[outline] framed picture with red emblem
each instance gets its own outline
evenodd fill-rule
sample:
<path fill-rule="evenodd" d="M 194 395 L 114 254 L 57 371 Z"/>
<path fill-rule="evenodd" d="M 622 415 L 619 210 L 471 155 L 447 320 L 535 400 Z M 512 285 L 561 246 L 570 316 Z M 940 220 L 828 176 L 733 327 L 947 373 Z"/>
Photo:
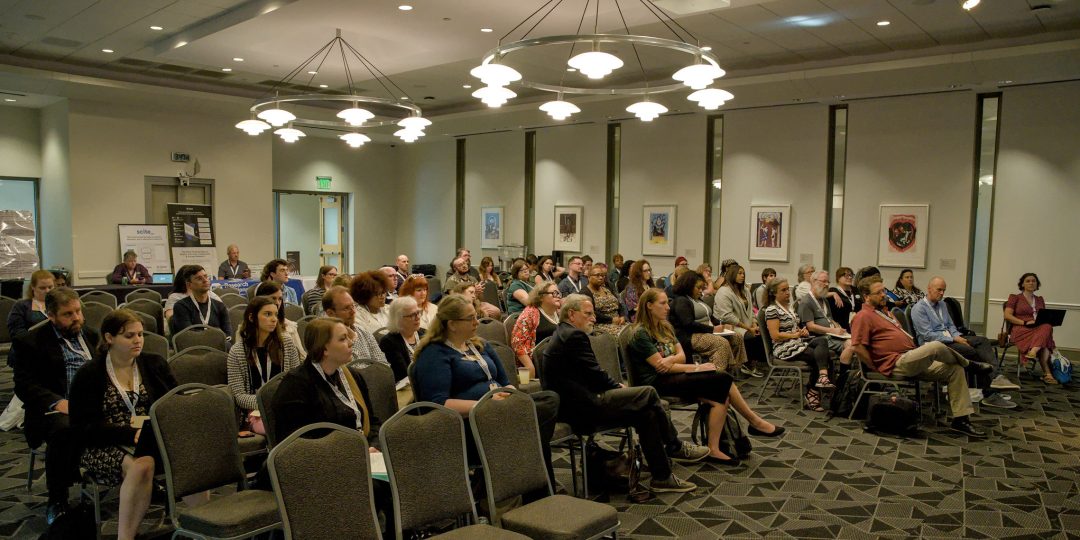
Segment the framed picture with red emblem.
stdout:
<path fill-rule="evenodd" d="M 880 210 L 878 266 L 909 268 L 926 268 L 926 255 L 927 251 L 929 204 L 881 204 Z"/>

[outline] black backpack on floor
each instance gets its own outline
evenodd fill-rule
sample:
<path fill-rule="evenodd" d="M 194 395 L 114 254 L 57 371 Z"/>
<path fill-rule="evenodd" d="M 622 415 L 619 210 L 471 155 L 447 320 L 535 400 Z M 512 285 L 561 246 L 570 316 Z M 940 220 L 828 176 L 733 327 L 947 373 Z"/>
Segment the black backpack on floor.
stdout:
<path fill-rule="evenodd" d="M 728 456 L 746 460 L 752 450 L 752 442 L 742 428 L 738 415 L 729 407 L 727 411 L 727 417 L 722 430 L 719 443 L 719 450 Z M 708 416 L 711 406 L 702 402 L 695 415 L 692 425 L 693 440 L 696 444 L 699 439 L 702 444 L 707 444 L 707 436 Z"/>
<path fill-rule="evenodd" d="M 870 397 L 864 429 L 873 433 L 893 435 L 903 437 L 907 437 L 918 433 L 918 429 L 920 415 L 918 406 L 913 400 L 894 394 L 875 394 Z"/>

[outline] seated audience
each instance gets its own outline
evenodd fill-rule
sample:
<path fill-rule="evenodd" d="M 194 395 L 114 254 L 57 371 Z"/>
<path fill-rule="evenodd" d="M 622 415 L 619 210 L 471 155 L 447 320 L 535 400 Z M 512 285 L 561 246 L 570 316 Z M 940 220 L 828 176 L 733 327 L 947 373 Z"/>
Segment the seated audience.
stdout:
<path fill-rule="evenodd" d="M 802 264 L 798 270 L 798 281 L 793 294 L 792 308 L 796 307 L 798 302 L 811 293 L 812 286 L 811 281 L 813 276 L 816 272 L 815 267 L 811 264 Z"/>
<path fill-rule="evenodd" d="M 538 285 L 544 282 L 549 282 L 556 283 L 555 277 L 556 273 L 556 265 L 553 258 L 550 256 L 544 256 L 539 259 L 537 266 L 537 273 L 533 279 L 534 285 Z"/>
<path fill-rule="evenodd" d="M 629 269 L 628 275 L 629 277 L 624 292 L 623 302 L 627 310 L 630 320 L 633 321 L 636 311 L 639 297 L 648 289 L 655 286 L 652 277 L 652 269 L 649 261 L 642 259 L 633 262 Z"/>
<path fill-rule="evenodd" d="M 915 286 L 913 272 L 911 269 L 902 269 L 892 292 L 898 299 L 895 303 L 896 307 L 902 307 L 913 306 L 925 297 L 925 293 Z"/>
<path fill-rule="evenodd" d="M 856 290 L 859 290 L 858 284 L 865 278 L 876 276 L 881 277 L 881 271 L 876 267 L 872 266 L 868 266 L 862 268 L 856 272 L 853 280 L 855 284 Z M 857 314 L 861 312 L 863 300 L 860 290 L 859 296 L 855 298 L 854 312 Z M 891 293 L 886 287 L 885 292 L 886 309 L 891 310 L 895 305 L 894 300 L 888 297 Z"/>
<path fill-rule="evenodd" d="M 719 443 L 729 404 L 748 421 L 750 435 L 774 437 L 783 433 L 784 429 L 765 421 L 750 408 L 734 383 L 732 376 L 711 363 L 696 364 L 690 361 L 668 320 L 671 309 L 666 295 L 661 289 L 651 288 L 640 297 L 638 316 L 628 348 L 628 369 L 633 372 L 635 384 L 653 386 L 660 395 L 673 396 L 706 404 L 710 407 L 707 420 L 708 461 L 724 465 L 739 465 L 738 456 L 729 456 L 720 450 Z M 695 272 L 692 277 L 700 279 Z"/>
<path fill-rule="evenodd" d="M 718 290 L 725 285 L 725 276 L 728 269 L 733 266 L 738 265 L 737 261 L 729 258 L 721 261 L 720 270 L 714 283 L 713 284 L 713 288 Z"/>
<path fill-rule="evenodd" d="M 352 362 L 361 367 L 374 363 L 380 363 L 389 364 L 377 341 L 372 334 L 360 326 L 356 321 L 356 313 L 359 308 L 354 301 L 348 289 L 340 286 L 334 286 L 323 295 L 323 309 L 326 317 L 340 319 L 352 332 L 350 339 L 352 346 Z"/>
<path fill-rule="evenodd" d="M 396 381 L 408 380 L 408 366 L 413 362 L 413 354 L 420 340 L 426 332 L 420 325 L 420 318 L 421 312 L 415 299 L 411 296 L 401 296 L 389 305 L 387 333 L 379 339 L 379 347 L 385 355 L 394 373 Z"/>
<path fill-rule="evenodd" d="M 474 277 L 471 272 L 473 269 L 468 264 L 467 259 L 460 257 L 455 259 L 451 263 L 451 272 L 447 277 L 443 285 L 444 292 L 452 291 L 459 285 L 466 283 L 475 284 L 479 283 L 478 277 Z M 480 274 L 477 270 L 477 276 Z"/>
<path fill-rule="evenodd" d="M 553 282 L 545 282 L 537 287 L 530 293 L 528 304 L 514 324 L 511 334 L 510 344 L 516 355 L 518 365 L 529 370 L 530 378 L 535 378 L 537 373 L 533 357 L 533 350 L 537 343 L 552 335 L 559 323 L 559 309 L 561 305 L 561 294 Z"/>
<path fill-rule="evenodd" d="M 618 291 L 620 294 L 625 291 L 629 284 L 629 279 L 630 271 L 636 261 L 632 260 L 625 260 L 620 270 L 620 275 L 616 282 L 616 288 L 612 290 Z"/>
<path fill-rule="evenodd" d="M 196 266 L 188 275 L 186 284 L 188 296 L 179 300 L 174 304 L 172 316 L 169 322 L 170 331 L 173 335 L 190 326 L 201 324 L 217 328 L 224 332 L 227 340 L 232 341 L 232 330 L 227 308 L 223 302 L 210 298 L 210 278 L 202 267 Z"/>
<path fill-rule="evenodd" d="M 827 338 L 826 343 L 832 354 L 839 357 L 841 366 L 848 366 L 853 353 L 850 347 L 851 343 L 847 332 L 831 317 L 828 304 L 829 276 L 827 271 L 822 270 L 815 273 L 811 279 L 811 293 L 800 301 L 796 310 L 802 326 L 806 328 L 812 336 L 823 336 Z"/>
<path fill-rule="evenodd" d="M 588 276 L 590 271 L 594 264 L 594 261 L 590 255 L 587 254 L 582 256 L 582 260 L 583 268 L 582 273 L 586 276 Z"/>
<path fill-rule="evenodd" d="M 655 492 L 687 492 L 695 490 L 697 485 L 677 477 L 672 470 L 670 460 L 687 463 L 700 461 L 710 453 L 708 448 L 680 441 L 677 431 L 665 411 L 656 390 L 650 386 L 626 387 L 615 382 L 599 365 L 589 339 L 595 317 L 592 304 L 586 296 L 575 294 L 567 297 L 561 308 L 560 323 L 544 353 L 541 381 L 544 389 L 556 392 L 559 396 L 559 419 L 571 425 L 576 433 L 590 433 L 597 430 L 618 427 L 633 427 L 637 432 L 652 477 L 648 488 Z"/>
<path fill-rule="evenodd" d="M 32 326 L 48 319 L 45 304 L 45 298 L 48 292 L 54 288 L 54 275 L 47 270 L 37 270 L 31 274 L 30 283 L 26 290 L 25 297 L 14 304 L 6 322 L 10 338 L 14 339 L 28 331 Z M 9 357 L 9 366 L 12 362 Z"/>
<path fill-rule="evenodd" d="M 753 313 L 749 287 L 745 284 L 745 271 L 741 265 L 730 265 L 723 279 L 724 283 L 718 290 L 713 301 L 713 316 L 725 325 L 731 325 L 742 340 L 748 363 L 740 368 L 742 374 L 754 377 L 764 377 L 764 373 L 757 367 L 757 362 L 765 360 L 764 344 L 761 335 L 761 330 Z"/>
<path fill-rule="evenodd" d="M 289 276 L 289 263 L 283 259 L 274 259 L 267 263 L 263 268 L 260 280 L 261 282 L 274 281 L 281 285 L 285 302 L 298 305 L 297 292 L 292 287 L 288 286 Z"/>
<path fill-rule="evenodd" d="M 478 270 L 471 265 L 471 251 L 465 248 L 459 248 L 444 277 L 448 279 L 455 273 L 454 263 L 452 262 L 457 259 L 464 259 L 467 268 L 467 272 L 475 281 L 479 281 L 480 276 Z M 444 290 L 448 290 L 450 289 L 444 286 Z"/>
<path fill-rule="evenodd" d="M 478 272 L 480 276 L 478 282 L 483 284 L 485 286 L 494 286 L 498 289 L 502 289 L 503 285 L 502 281 L 495 269 L 493 259 L 490 257 L 484 257 L 481 262 L 478 268 Z"/>
<path fill-rule="evenodd" d="M 190 296 L 188 289 L 188 281 L 191 276 L 199 271 L 201 267 L 197 265 L 184 265 L 175 273 L 172 292 L 167 297 L 163 309 L 163 317 L 167 323 L 172 316 L 174 307 L 177 302 Z M 209 293 L 210 298 L 214 300 L 221 301 L 220 297 L 212 290 Z M 170 325 L 166 324 L 166 331 Z"/>
<path fill-rule="evenodd" d="M 123 256 L 123 262 L 115 267 L 110 277 L 110 284 L 138 285 L 152 282 L 152 276 L 146 267 L 137 263 L 137 254 L 132 250 L 127 250 Z"/>
<path fill-rule="evenodd" d="M 713 277 L 711 265 L 707 262 L 698 266 L 695 271 L 705 279 L 706 285 L 705 289 L 703 291 L 703 296 L 713 295 L 717 294 L 717 289 Z"/>
<path fill-rule="evenodd" d="M 217 273 L 218 279 L 251 279 L 251 270 L 247 264 L 239 259 L 239 249 L 237 245 L 233 244 L 227 247 L 227 259 L 220 264 Z"/>
<path fill-rule="evenodd" d="M 388 281 L 388 286 L 384 296 L 384 306 L 389 304 L 398 297 L 398 286 L 396 282 L 396 278 L 397 276 L 395 268 L 391 266 L 383 266 L 378 271 L 384 274 Z"/>
<path fill-rule="evenodd" d="M 266 296 L 272 298 L 278 307 L 278 324 L 281 329 L 291 340 L 297 350 L 301 362 L 306 358 L 306 353 L 299 335 L 297 322 L 288 319 L 285 315 L 285 304 L 282 291 L 283 287 L 278 283 L 274 281 L 268 281 L 259 284 L 256 289 L 256 296 Z M 239 339 L 239 329 L 237 329 L 237 334 L 235 339 Z M 241 329 L 245 322 L 241 322 Z"/>
<path fill-rule="evenodd" d="M 821 400 L 821 389 L 834 388 L 829 376 L 831 364 L 831 354 L 825 337 L 811 338 L 809 331 L 805 328 L 801 328 L 801 322 L 798 315 L 790 309 L 791 299 L 791 291 L 787 278 L 777 277 L 770 282 L 767 291 L 766 324 L 773 347 L 773 355 L 776 359 L 792 362 L 806 362 L 812 370 L 805 399 L 807 408 L 816 412 L 825 412 Z"/>
<path fill-rule="evenodd" d="M 1010 294 L 1004 308 L 1004 318 L 1011 326 L 1009 333 L 1012 343 L 1016 345 L 1023 361 L 1038 359 L 1043 372 L 1043 382 L 1050 385 L 1058 384 L 1051 374 L 1050 357 L 1056 347 L 1053 336 L 1053 327 L 1048 324 L 1035 324 L 1038 311 L 1046 308 L 1044 298 L 1034 293 L 1041 288 L 1041 282 L 1035 273 L 1024 273 L 1017 284 L 1021 294 Z"/>
<path fill-rule="evenodd" d="M 988 339 L 976 335 L 964 336 L 955 325 L 943 300 L 947 285 L 942 277 L 934 277 L 929 282 L 926 296 L 910 308 L 911 322 L 917 345 L 933 342 L 940 342 L 959 353 L 969 360 L 968 370 L 974 377 L 976 387 L 982 391 L 983 397 L 980 403 L 986 406 L 1009 409 L 1015 408 L 1016 404 L 992 386 L 1016 387 L 1002 373 L 992 381 L 992 374 L 975 369 L 976 362 L 992 366 L 997 362 L 994 347 Z"/>
<path fill-rule="evenodd" d="M 528 297 L 534 286 L 530 277 L 530 268 L 527 262 L 521 261 L 517 261 L 512 266 L 510 272 L 511 276 L 511 280 L 505 292 L 506 296 L 507 315 L 512 315 L 523 311 L 528 301 Z"/>
<path fill-rule="evenodd" d="M 776 276 L 777 274 L 775 269 L 768 267 L 761 271 L 762 285 L 758 287 L 753 294 L 754 306 L 755 315 L 759 309 L 763 309 L 768 306 L 767 299 L 767 287 Z"/>
<path fill-rule="evenodd" d="M 675 271 L 679 270 L 681 268 L 685 268 L 689 271 L 689 264 L 687 259 L 683 256 L 678 256 L 675 261 L 675 266 L 672 273 L 667 276 L 666 282 L 669 287 L 674 284 L 678 276 L 675 275 Z"/>
<path fill-rule="evenodd" d="M 736 374 L 745 366 L 747 359 L 742 338 L 734 333 L 730 336 L 714 335 L 732 329 L 713 318 L 712 307 L 701 300 L 701 291 L 705 288 L 704 278 L 692 270 L 680 270 L 680 275 L 672 288 L 673 295 L 669 297 L 670 306 L 668 321 L 673 327 L 676 336 L 685 351 L 690 354 L 696 353 L 701 355 L 719 371 Z"/>
<path fill-rule="evenodd" d="M 46 311 L 50 323 L 25 333 L 13 341 L 11 354 L 14 358 L 14 393 L 23 403 L 25 414 L 24 434 L 31 448 L 36 448 L 45 442 L 45 471 L 48 499 L 46 510 L 46 522 L 51 525 L 57 517 L 65 513 L 68 507 L 68 490 L 72 482 L 79 458 L 77 437 L 71 432 L 69 418 L 69 388 L 76 371 L 92 358 L 92 353 L 98 342 L 98 333 L 83 325 L 82 305 L 77 293 L 70 288 L 60 287 L 50 291 L 45 297 Z"/>
<path fill-rule="evenodd" d="M 607 285 L 609 289 L 617 294 L 621 289 L 618 288 L 618 284 L 620 280 L 624 275 L 623 271 L 624 257 L 619 253 L 615 253 L 612 258 L 612 265 L 608 271 L 607 280 Z"/>
<path fill-rule="evenodd" d="M 558 288 L 560 293 L 564 296 L 568 296 L 575 293 L 580 293 L 588 286 L 588 280 L 583 272 L 584 266 L 582 257 L 576 256 L 572 256 L 567 265 L 567 273 L 559 283 Z"/>
<path fill-rule="evenodd" d="M 360 327 L 372 334 L 387 326 L 387 312 L 385 298 L 386 292 L 394 286 L 392 280 L 381 271 L 369 271 L 355 276 L 350 285 L 350 292 L 357 305 L 356 321 Z"/>
<path fill-rule="evenodd" d="M 394 268 L 395 272 L 394 278 L 395 280 L 395 285 L 394 290 L 399 292 L 401 287 L 411 274 L 410 260 L 406 254 L 400 254 L 396 259 Z"/>
<path fill-rule="evenodd" d="M 348 289 L 352 281 L 353 277 L 352 275 L 346 274 L 341 273 L 334 279 L 331 285 L 344 287 Z"/>
<path fill-rule="evenodd" d="M 54 277 L 54 287 L 69 287 L 69 280 L 68 273 L 65 271 L 52 270 L 51 272 Z"/>
<path fill-rule="evenodd" d="M 255 395 L 259 389 L 277 374 L 288 371 L 300 365 L 301 359 L 292 337 L 284 332 L 281 323 L 278 303 L 271 296 L 256 296 L 246 308 L 238 339 L 231 347 L 227 358 L 228 384 L 237 406 L 245 414 L 244 428 L 265 435 Z"/>
<path fill-rule="evenodd" d="M 530 277 L 529 282 L 534 284 L 533 280 L 538 273 L 539 265 L 539 261 L 536 255 L 530 253 L 524 258 L 529 267 L 530 271 Z"/>
<path fill-rule="evenodd" d="M 476 284 L 468 283 L 461 283 L 449 292 L 461 295 L 473 303 L 474 307 L 481 316 L 501 320 L 502 318 L 501 311 L 498 307 L 486 302 L 479 300 L 477 291 L 478 287 Z"/>
<path fill-rule="evenodd" d="M 879 276 L 874 275 L 859 282 L 859 288 L 864 300 L 863 306 L 852 322 L 852 341 L 855 352 L 865 365 L 886 376 L 896 376 L 943 382 L 947 383 L 948 397 L 953 418 L 950 428 L 971 437 L 986 438 L 986 432 L 975 427 L 968 418 L 974 412 L 965 375 L 964 367 L 970 362 L 961 355 L 940 342 L 931 342 L 916 348 L 911 336 L 904 331 L 901 325 L 886 308 L 885 293 L 886 289 Z M 989 372 L 993 367 L 984 364 L 979 370 Z"/>
<path fill-rule="evenodd" d="M 605 282 L 606 276 L 606 267 L 601 263 L 594 266 L 588 275 L 588 287 L 582 292 L 589 297 L 595 311 L 595 330 L 617 336 L 627 323 L 625 310 L 614 293 L 608 289 Z"/>
<path fill-rule="evenodd" d="M 337 267 L 327 265 L 320 267 L 315 286 L 311 289 L 306 291 L 301 297 L 301 301 L 306 315 L 321 315 L 321 299 L 326 290 L 330 288 L 337 277 L 339 273 Z"/>
<path fill-rule="evenodd" d="M 853 287 L 854 274 L 851 268 L 845 267 L 840 267 L 835 274 L 837 284 L 829 289 L 829 296 L 832 302 L 830 307 L 833 320 L 850 333 L 850 320 L 855 315 L 856 298 L 861 300 L 857 288 Z"/>
<path fill-rule="evenodd" d="M 420 328 L 427 329 L 436 316 L 437 311 L 437 307 L 434 303 L 430 302 L 429 288 L 427 278 L 419 274 L 414 274 L 407 278 L 399 291 L 399 297 L 412 297 L 416 300 L 420 313 Z"/>

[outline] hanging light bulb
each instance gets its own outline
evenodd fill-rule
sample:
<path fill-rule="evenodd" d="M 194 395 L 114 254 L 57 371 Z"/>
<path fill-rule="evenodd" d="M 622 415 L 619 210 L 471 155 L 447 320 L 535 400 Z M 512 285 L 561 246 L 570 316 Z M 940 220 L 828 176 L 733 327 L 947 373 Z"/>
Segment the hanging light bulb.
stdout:
<path fill-rule="evenodd" d="M 393 134 L 405 142 L 410 143 L 425 135 L 424 131 L 406 128 L 402 128 Z"/>
<path fill-rule="evenodd" d="M 672 78 L 683 83 L 692 89 L 697 90 L 703 89 L 712 84 L 713 80 L 724 76 L 726 72 L 722 69 L 710 63 L 702 63 L 685 67 L 677 71 Z"/>
<path fill-rule="evenodd" d="M 735 97 L 729 92 L 721 89 L 709 88 L 707 89 L 699 90 L 690 94 L 687 99 L 696 102 L 702 107 L 708 110 L 716 110 L 727 101 Z"/>
<path fill-rule="evenodd" d="M 257 114 L 257 118 L 265 121 L 275 127 L 280 127 L 296 119 L 295 115 L 285 110 L 277 108 L 273 108 L 271 109 L 263 110 Z"/>
<path fill-rule="evenodd" d="M 561 93 L 558 100 L 546 102 L 539 107 L 540 110 L 545 112 L 551 116 L 554 120 L 563 120 L 576 113 L 580 112 L 580 108 L 569 102 L 562 100 Z"/>
<path fill-rule="evenodd" d="M 658 103 L 647 101 L 636 102 L 628 107 L 626 111 L 634 114 L 643 121 L 651 121 L 669 110 L 666 107 Z"/>
<path fill-rule="evenodd" d="M 297 129 L 290 127 L 275 130 L 274 134 L 278 135 L 287 143 L 292 143 L 307 135 L 305 133 Z"/>
<path fill-rule="evenodd" d="M 569 66 L 576 69 L 591 79 L 600 79 L 615 70 L 623 66 L 623 61 L 611 54 L 598 51 L 590 51 L 573 56 L 567 63 Z"/>
<path fill-rule="evenodd" d="M 430 120 L 417 116 L 413 116 L 402 119 L 396 124 L 403 128 L 421 131 L 432 123 Z"/>
<path fill-rule="evenodd" d="M 486 86 L 472 93 L 472 96 L 478 98 L 490 107 L 499 107 L 510 99 L 518 95 L 514 92 L 504 87 L 500 87 Z"/>
<path fill-rule="evenodd" d="M 253 119 L 249 119 L 240 122 L 234 126 L 253 136 L 257 136 L 263 131 L 269 129 L 271 126 L 265 122 Z"/>
<path fill-rule="evenodd" d="M 345 141 L 350 147 L 357 148 L 370 141 L 370 138 L 364 134 L 352 132 L 339 136 L 339 138 Z"/>
<path fill-rule="evenodd" d="M 374 117 L 374 114 L 365 109 L 358 107 L 355 102 L 353 107 L 340 111 L 336 116 L 342 119 L 351 126 L 357 127 L 362 126 L 364 122 Z"/>
<path fill-rule="evenodd" d="M 511 82 L 520 80 L 522 77 L 520 73 L 512 68 L 501 64 L 490 63 L 483 64 L 471 70 L 470 74 L 479 79 L 486 85 L 497 87 L 505 86 Z"/>

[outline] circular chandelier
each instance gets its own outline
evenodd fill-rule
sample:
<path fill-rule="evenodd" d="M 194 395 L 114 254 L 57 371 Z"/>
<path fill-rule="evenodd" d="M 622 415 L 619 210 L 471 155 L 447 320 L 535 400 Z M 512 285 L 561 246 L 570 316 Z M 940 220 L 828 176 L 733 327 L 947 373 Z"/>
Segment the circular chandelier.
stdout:
<path fill-rule="evenodd" d="M 257 99 L 250 108 L 251 117 L 234 126 L 255 137 L 270 128 L 286 143 L 294 142 L 307 135 L 297 127 L 328 129 L 344 132 L 338 137 L 351 147 L 356 148 L 371 140 L 369 136 L 360 132 L 359 128 L 399 127 L 393 134 L 404 142 L 413 142 L 424 135 L 424 129 L 432 122 L 423 117 L 421 108 L 411 102 L 407 94 L 372 63 L 341 37 L 339 28 L 335 37 L 275 84 L 271 91 L 274 95 Z M 324 67 L 329 56 L 335 52 L 340 59 L 347 85 L 347 93 L 319 93 L 311 86 L 315 77 Z M 384 90 L 389 97 L 375 97 L 358 94 L 353 77 L 354 67 L 350 65 L 350 57 L 358 61 Z M 338 120 L 325 120 L 301 118 L 285 108 L 292 105 L 310 105 L 322 107 L 343 107 L 335 116 Z M 282 94 L 286 89 L 302 89 L 308 93 Z M 293 81 L 305 74 L 310 76 L 304 85 Z"/>
<path fill-rule="evenodd" d="M 687 99 L 708 110 L 715 110 L 734 97 L 731 93 L 711 86 L 715 80 L 726 75 L 709 47 L 701 47 L 693 35 L 649 0 L 641 0 L 651 15 L 674 34 L 675 39 L 632 34 L 618 0 L 611 0 L 617 11 L 625 34 L 598 33 L 600 0 L 587 0 L 575 33 L 529 38 L 529 34 L 559 7 L 561 0 L 549 0 L 500 38 L 498 46 L 485 53 L 480 65 L 469 72 L 486 85 L 471 94 L 490 107 L 498 107 L 518 95 L 507 86 L 512 85 L 556 94 L 556 99 L 542 104 L 539 108 L 556 120 L 563 120 L 578 112 L 580 108 L 564 99 L 568 95 L 609 95 L 640 96 L 642 100 L 630 105 L 626 110 L 644 121 L 651 121 L 668 110 L 665 106 L 650 99 L 652 95 L 688 89 L 693 90 Z M 525 75 L 506 63 L 515 52 L 559 45 L 571 45 L 565 68 L 557 81 L 545 81 Z M 673 72 L 667 71 L 661 76 L 650 74 L 642 57 L 642 51 L 661 51 L 686 56 L 685 65 Z M 604 78 L 623 69 L 627 62 L 604 49 L 631 48 L 640 78 L 635 77 L 629 85 L 602 84 Z M 505 44 L 501 42 L 532 20 L 538 18 L 519 40 Z M 581 29 L 591 8 L 593 8 L 593 34 L 582 34 Z"/>

